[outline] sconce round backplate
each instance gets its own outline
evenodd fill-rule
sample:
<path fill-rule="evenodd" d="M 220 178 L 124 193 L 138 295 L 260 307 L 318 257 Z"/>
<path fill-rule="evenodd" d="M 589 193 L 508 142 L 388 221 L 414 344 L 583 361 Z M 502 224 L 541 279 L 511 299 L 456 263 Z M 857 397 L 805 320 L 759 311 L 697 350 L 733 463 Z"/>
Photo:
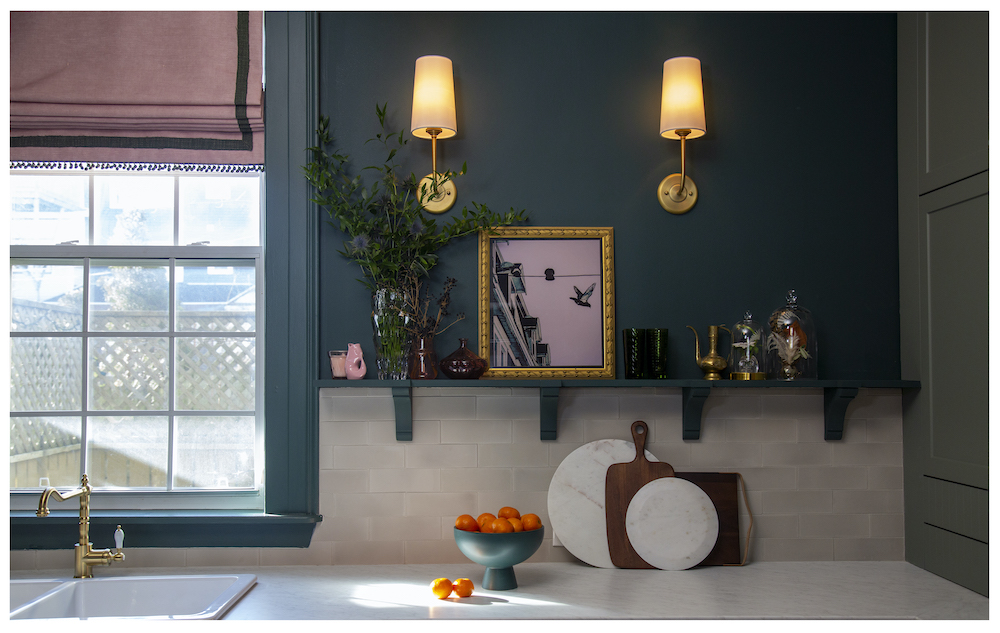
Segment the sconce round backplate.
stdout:
<path fill-rule="evenodd" d="M 696 185 L 688 175 L 685 180 L 685 186 L 686 194 L 685 198 L 679 201 L 675 201 L 669 194 L 671 188 L 675 186 L 679 186 L 682 178 L 681 174 L 672 174 L 661 181 L 657 191 L 657 197 L 662 207 L 669 212 L 673 214 L 683 214 L 690 210 L 696 202 L 698 194 Z"/>
<path fill-rule="evenodd" d="M 457 189 L 452 179 L 437 185 L 438 192 L 436 196 L 428 195 L 424 202 L 423 209 L 431 213 L 439 214 L 448 211 L 455 203 L 457 196 Z M 433 174 L 424 177 L 420 182 L 418 186 L 418 192 L 427 191 L 431 191 L 434 186 Z"/>

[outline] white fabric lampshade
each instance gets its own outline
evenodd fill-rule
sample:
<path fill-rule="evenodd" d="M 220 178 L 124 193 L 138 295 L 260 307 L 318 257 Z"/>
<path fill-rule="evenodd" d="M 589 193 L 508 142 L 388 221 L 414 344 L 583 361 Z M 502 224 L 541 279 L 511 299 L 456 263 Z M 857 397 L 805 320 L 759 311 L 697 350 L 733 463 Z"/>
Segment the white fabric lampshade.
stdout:
<path fill-rule="evenodd" d="M 676 130 L 690 130 L 687 140 L 704 136 L 706 130 L 701 65 L 698 59 L 691 57 L 677 57 L 664 61 L 663 75 L 660 124 L 660 135 L 666 138 L 679 139 Z"/>
<path fill-rule="evenodd" d="M 442 139 L 454 136 L 457 132 L 455 97 L 452 62 L 449 58 L 434 55 L 420 57 L 416 60 L 411 125 L 411 132 L 416 137 L 427 139 L 431 138 L 428 128 L 436 128 L 442 130 L 437 138 Z"/>

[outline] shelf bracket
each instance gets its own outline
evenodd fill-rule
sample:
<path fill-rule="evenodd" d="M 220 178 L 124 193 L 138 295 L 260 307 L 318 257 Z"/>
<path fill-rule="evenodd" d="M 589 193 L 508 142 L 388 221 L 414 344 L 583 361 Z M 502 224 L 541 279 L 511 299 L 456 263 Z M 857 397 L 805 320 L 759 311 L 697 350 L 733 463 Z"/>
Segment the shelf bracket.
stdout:
<path fill-rule="evenodd" d="M 840 387 L 824 387 L 824 439 L 828 441 L 833 440 L 843 440 L 846 410 L 858 393 L 858 388 Z"/>
<path fill-rule="evenodd" d="M 412 441 L 413 437 L 412 430 L 412 408 L 411 387 L 407 386 L 403 387 L 391 387 L 395 414 L 396 436 L 396 441 Z"/>
<path fill-rule="evenodd" d="M 696 440 L 700 439 L 703 406 L 709 395 L 711 388 L 707 386 L 699 386 L 695 387 L 682 387 L 683 399 L 683 409 L 682 440 Z"/>
<path fill-rule="evenodd" d="M 543 386 L 539 388 L 540 398 L 540 440 L 557 440 L 557 419 L 558 403 L 560 386 Z"/>

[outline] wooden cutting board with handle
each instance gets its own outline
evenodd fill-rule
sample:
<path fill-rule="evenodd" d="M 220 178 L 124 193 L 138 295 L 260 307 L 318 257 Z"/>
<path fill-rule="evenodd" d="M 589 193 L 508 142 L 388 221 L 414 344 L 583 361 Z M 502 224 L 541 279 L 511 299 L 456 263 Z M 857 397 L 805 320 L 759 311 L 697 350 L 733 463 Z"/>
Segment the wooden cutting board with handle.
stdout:
<path fill-rule="evenodd" d="M 648 483 L 656 479 L 675 476 L 673 467 L 665 462 L 651 462 L 644 456 L 648 427 L 644 421 L 635 421 L 630 428 L 636 449 L 636 457 L 632 462 L 613 464 L 608 467 L 605 490 L 606 497 L 605 502 L 608 542 L 612 563 L 618 568 L 655 569 L 637 554 L 629 540 L 625 524 L 627 510 L 630 502 L 637 492 Z"/>

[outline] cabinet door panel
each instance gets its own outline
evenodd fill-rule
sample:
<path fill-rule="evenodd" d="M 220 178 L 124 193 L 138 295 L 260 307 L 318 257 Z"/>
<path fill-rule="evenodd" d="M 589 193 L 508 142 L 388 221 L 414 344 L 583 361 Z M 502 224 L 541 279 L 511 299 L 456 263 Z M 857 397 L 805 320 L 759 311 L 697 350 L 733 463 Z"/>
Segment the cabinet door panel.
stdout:
<path fill-rule="evenodd" d="M 989 54 L 987 12 L 931 12 L 921 14 L 920 51 L 919 59 L 922 88 L 920 103 L 920 142 L 921 154 L 920 193 L 925 193 L 988 169 L 989 81 L 988 66 Z"/>

